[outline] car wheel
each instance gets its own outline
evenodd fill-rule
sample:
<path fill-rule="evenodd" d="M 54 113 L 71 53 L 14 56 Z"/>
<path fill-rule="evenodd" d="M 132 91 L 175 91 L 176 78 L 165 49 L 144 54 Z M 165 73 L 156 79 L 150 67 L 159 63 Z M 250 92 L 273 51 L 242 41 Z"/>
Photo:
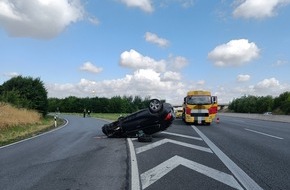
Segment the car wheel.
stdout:
<path fill-rule="evenodd" d="M 150 112 L 155 113 L 159 112 L 161 110 L 163 106 L 163 105 L 160 100 L 156 99 L 151 99 L 153 100 L 150 100 L 149 104 L 149 108 Z"/>

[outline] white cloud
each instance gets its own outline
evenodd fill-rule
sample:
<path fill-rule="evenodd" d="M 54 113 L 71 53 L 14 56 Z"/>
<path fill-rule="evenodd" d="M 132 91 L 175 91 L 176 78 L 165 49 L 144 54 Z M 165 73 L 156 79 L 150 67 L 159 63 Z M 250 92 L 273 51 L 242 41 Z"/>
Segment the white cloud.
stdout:
<path fill-rule="evenodd" d="M 169 41 L 163 38 L 158 37 L 156 34 L 148 32 L 146 32 L 145 37 L 145 39 L 146 41 L 151 43 L 156 44 L 161 47 L 167 47 L 169 45 Z"/>
<path fill-rule="evenodd" d="M 100 22 L 98 18 L 91 16 L 89 17 L 88 18 L 89 22 L 93 24 L 94 25 L 99 25 Z"/>
<path fill-rule="evenodd" d="M 265 79 L 259 82 L 255 85 L 253 85 L 249 88 L 251 88 L 251 94 L 258 96 L 265 96 L 269 95 L 274 96 L 274 97 L 279 95 L 284 92 L 289 91 L 290 91 L 290 85 L 288 84 L 283 84 L 277 79 L 273 77 L 271 78 Z"/>
<path fill-rule="evenodd" d="M 185 93 L 184 86 L 178 81 L 168 81 L 163 80 L 161 74 L 151 69 L 141 69 L 136 71 L 131 75 L 127 75 L 123 78 L 110 80 L 98 81 L 93 81 L 85 79 L 81 79 L 79 83 L 75 84 L 46 84 L 46 88 L 48 89 L 48 97 L 66 97 L 70 96 L 85 97 L 99 96 L 97 97 L 108 97 L 108 98 L 119 95 L 137 95 L 143 97 L 149 96 L 153 98 L 158 98 L 165 99 L 169 102 L 177 101 L 180 104 L 182 99 L 178 97 L 183 97 Z"/>
<path fill-rule="evenodd" d="M 151 0 L 120 0 L 121 2 L 125 4 L 129 7 L 135 7 L 139 8 L 144 11 L 147 12 L 153 12 L 154 8 L 153 8 Z"/>
<path fill-rule="evenodd" d="M 173 57 L 175 56 L 170 55 L 169 57 L 169 61 L 168 61 L 171 69 L 172 68 L 174 70 L 180 70 L 185 67 L 188 63 L 188 61 L 185 57 L 179 56 Z"/>
<path fill-rule="evenodd" d="M 48 96 L 51 97 L 64 98 L 70 96 L 84 97 L 82 92 L 79 90 L 81 89 L 76 87 L 78 86 L 70 83 L 63 84 L 59 84 L 55 83 L 56 84 L 45 84 L 45 88 L 46 88 L 48 92 Z"/>
<path fill-rule="evenodd" d="M 194 0 L 179 0 L 180 4 L 181 2 L 182 7 L 187 8 L 192 7 L 194 4 Z"/>
<path fill-rule="evenodd" d="M 8 73 L 4 73 L 4 76 L 10 78 L 16 77 L 20 75 L 19 73 L 15 72 L 12 72 Z"/>
<path fill-rule="evenodd" d="M 218 46 L 208 54 L 208 58 L 212 61 L 213 61 L 215 65 L 220 67 L 227 66 L 240 66 L 245 64 L 251 61 L 259 56 L 260 50 L 255 43 L 251 42 L 250 42 L 246 39 L 241 39 L 237 40 L 231 40 L 230 42 Z"/>
<path fill-rule="evenodd" d="M 240 82 L 245 82 L 250 80 L 250 75 L 245 75 L 241 74 L 237 76 L 237 81 Z"/>
<path fill-rule="evenodd" d="M 275 97 L 286 91 L 289 91 L 290 89 L 290 85 L 288 84 L 281 84 L 277 79 L 273 77 L 273 78 L 264 79 L 256 84 L 250 85 L 246 87 L 236 86 L 238 87 L 230 87 L 225 88 L 225 91 L 223 92 L 226 98 L 228 95 L 228 100 L 230 97 L 239 98 L 244 95 L 264 96 L 270 95 L 274 97 Z"/>
<path fill-rule="evenodd" d="M 188 8 L 193 6 L 195 1 L 196 0 L 159 0 L 158 2 L 160 7 L 165 8 L 163 7 L 167 7 L 172 3 L 176 3 L 180 4 L 183 8 Z"/>
<path fill-rule="evenodd" d="M 99 73 L 104 69 L 97 67 L 90 62 L 85 62 L 80 68 L 80 70 L 89 72 L 94 73 Z"/>
<path fill-rule="evenodd" d="M 182 104 L 183 97 L 185 96 L 188 89 L 198 89 L 202 88 L 205 81 L 201 81 L 196 83 L 189 81 L 190 84 L 182 83 L 181 81 L 182 77 L 179 71 L 189 62 L 183 57 L 179 56 L 175 57 L 170 55 L 168 60 L 163 60 L 157 61 L 152 58 L 143 55 L 134 50 L 126 51 L 121 54 L 119 64 L 125 67 L 133 68 L 133 73 L 126 75 L 122 78 L 110 80 L 97 81 L 93 81 L 85 79 L 81 79 L 79 83 L 75 84 L 47 84 L 48 94 L 49 97 L 65 97 L 69 96 L 86 97 L 90 97 L 94 96 L 103 97 L 108 97 L 108 98 L 119 95 L 124 96 L 122 95 L 134 96 L 138 95 L 144 98 L 149 96 L 152 98 L 166 99 L 166 101 L 176 105 Z"/>
<path fill-rule="evenodd" d="M 271 17 L 275 15 L 276 15 L 276 11 L 279 6 L 283 6 L 289 4 L 290 2 L 290 0 L 246 0 L 244 1 L 236 0 L 236 4 L 239 4 L 233 13 L 234 17 L 248 18 L 263 19 L 261 18 Z"/>
<path fill-rule="evenodd" d="M 239 98 L 244 95 L 264 96 L 271 95 L 275 97 L 286 91 L 290 91 L 290 84 L 282 84 L 275 78 L 264 79 L 256 84 L 244 87 L 238 86 L 221 86 L 214 88 L 208 88 L 204 86 L 205 82 L 204 80 L 198 81 L 194 83 L 193 81 L 183 82 L 176 80 L 164 80 L 164 75 L 161 74 L 151 69 L 141 69 L 136 71 L 131 75 L 127 75 L 122 78 L 118 79 L 99 81 L 93 81 L 85 79 L 81 79 L 79 83 L 75 84 L 47 84 L 45 85 L 48 91 L 48 96 L 62 98 L 70 96 L 85 97 L 94 97 L 94 96 L 111 98 L 112 97 L 121 95 L 147 97 L 164 99 L 168 102 L 175 105 L 181 105 L 182 101 L 188 90 L 195 89 L 204 90 L 208 90 L 212 92 L 212 94 L 218 96 L 218 101 L 221 103 L 227 103 L 235 98 Z M 169 72 L 168 75 L 175 75 Z"/>
<path fill-rule="evenodd" d="M 149 68 L 159 72 L 161 72 L 165 71 L 166 67 L 166 61 L 164 60 L 157 61 L 147 56 L 144 56 L 138 52 L 132 49 L 130 51 L 126 51 L 121 54 L 119 64 L 122 66 L 131 68 L 136 69 L 149 69 Z"/>
<path fill-rule="evenodd" d="M 52 38 L 56 36 L 64 30 L 68 25 L 81 19 L 82 19 L 84 11 L 80 3 L 80 0 L 18 0 L 2 0 L 0 3 L 0 27 L 4 28 L 8 33 L 10 35 L 16 37 L 23 37 L 42 38 L 47 39 Z"/>
<path fill-rule="evenodd" d="M 180 81 L 181 79 L 181 74 L 177 72 L 169 71 L 168 71 L 164 73 L 162 79 L 162 80 L 167 81 Z"/>
<path fill-rule="evenodd" d="M 206 85 L 204 84 L 207 83 L 203 80 L 199 80 L 198 82 L 197 80 L 197 85 L 200 86 Z"/>
<path fill-rule="evenodd" d="M 255 87 L 257 89 L 262 89 L 275 88 L 280 87 L 280 85 L 279 81 L 275 78 L 271 78 L 269 79 L 265 79 L 257 84 Z"/>
<path fill-rule="evenodd" d="M 272 66 L 280 67 L 281 66 L 288 64 L 288 61 L 284 60 L 277 60 Z"/>

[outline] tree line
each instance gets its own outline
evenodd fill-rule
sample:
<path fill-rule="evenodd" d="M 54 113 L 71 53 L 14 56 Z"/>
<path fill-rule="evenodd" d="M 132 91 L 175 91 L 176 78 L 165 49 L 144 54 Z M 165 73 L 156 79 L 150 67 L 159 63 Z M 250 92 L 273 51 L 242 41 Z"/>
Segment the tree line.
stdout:
<path fill-rule="evenodd" d="M 271 96 L 251 96 L 253 95 L 246 96 L 246 95 L 236 99 L 229 103 L 229 109 L 235 112 L 242 113 L 257 113 L 272 112 L 278 114 L 286 114 L 286 115 L 290 114 L 290 92 L 285 92 L 274 98 Z"/>
<path fill-rule="evenodd" d="M 84 110 L 96 113 L 129 113 L 134 112 L 140 109 L 145 108 L 149 105 L 150 97 L 145 97 L 144 99 L 139 96 L 115 96 L 111 98 L 99 97 L 95 97 L 91 98 L 87 97 L 85 98 L 81 98 L 73 96 L 70 96 L 62 99 L 56 98 L 48 98 L 48 108 L 49 112 L 59 112 L 76 113 L 80 113 L 84 111 Z"/>

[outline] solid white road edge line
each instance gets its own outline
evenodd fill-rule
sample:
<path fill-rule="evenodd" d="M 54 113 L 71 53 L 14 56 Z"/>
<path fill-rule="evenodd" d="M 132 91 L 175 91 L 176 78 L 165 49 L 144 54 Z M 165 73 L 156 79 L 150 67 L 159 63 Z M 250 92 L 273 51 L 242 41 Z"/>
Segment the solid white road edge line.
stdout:
<path fill-rule="evenodd" d="M 135 151 L 131 138 L 127 138 L 127 140 L 129 147 L 130 154 L 131 170 L 131 189 L 134 190 L 140 190 L 140 184 L 139 173 L 137 160 Z"/>
<path fill-rule="evenodd" d="M 276 136 L 261 132 L 249 129 L 245 128 L 245 130 L 260 134 L 266 136 L 279 139 L 282 140 L 283 140 L 283 138 Z"/>
<path fill-rule="evenodd" d="M 4 146 L 1 146 L 0 149 L 12 146 L 26 141 L 31 140 L 38 137 L 51 133 L 60 129 L 66 126 L 69 122 L 67 119 L 63 119 L 67 121 L 66 122 L 63 126 L 57 128 L 41 134 L 25 139 L 18 141 L 14 143 L 9 144 Z"/>
<path fill-rule="evenodd" d="M 199 135 L 207 144 L 212 150 L 226 166 L 233 174 L 242 185 L 248 190 L 262 190 L 262 188 L 252 179 L 240 168 L 226 155 L 212 142 L 196 127 L 193 125 L 191 126 Z"/>

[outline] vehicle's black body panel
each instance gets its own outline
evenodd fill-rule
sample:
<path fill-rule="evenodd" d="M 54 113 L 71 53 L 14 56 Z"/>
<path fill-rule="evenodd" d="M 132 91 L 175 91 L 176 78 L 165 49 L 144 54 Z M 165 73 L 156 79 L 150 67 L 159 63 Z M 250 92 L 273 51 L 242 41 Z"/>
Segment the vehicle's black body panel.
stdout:
<path fill-rule="evenodd" d="M 133 113 L 125 117 L 121 117 L 116 121 L 109 124 L 105 124 L 102 128 L 103 133 L 110 137 L 131 137 L 133 136 L 138 137 L 141 135 L 151 135 L 157 132 L 165 130 L 171 125 L 175 117 L 174 115 L 173 108 L 170 104 L 166 103 L 162 103 L 156 99 L 152 99 L 150 103 L 149 107 Z"/>

